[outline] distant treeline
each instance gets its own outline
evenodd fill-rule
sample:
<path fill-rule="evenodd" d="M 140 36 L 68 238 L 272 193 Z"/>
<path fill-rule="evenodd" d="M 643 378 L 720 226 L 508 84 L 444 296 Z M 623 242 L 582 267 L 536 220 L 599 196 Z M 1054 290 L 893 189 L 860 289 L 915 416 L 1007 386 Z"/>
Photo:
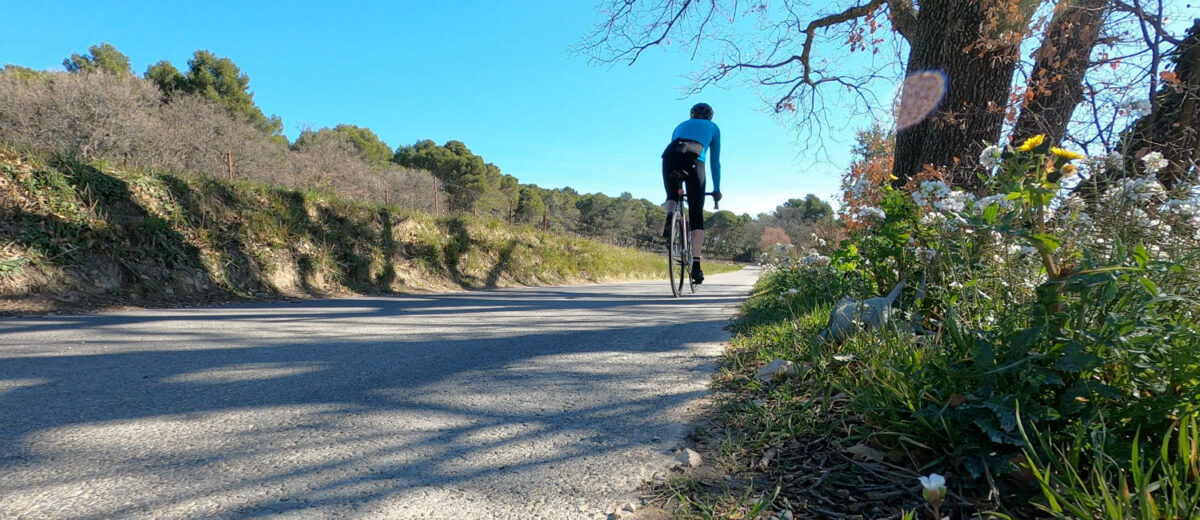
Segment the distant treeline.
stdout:
<path fill-rule="evenodd" d="M 439 145 L 427 139 L 393 149 L 370 129 L 347 124 L 303 132 L 292 143 L 282 134 L 283 122 L 277 115 L 267 116 L 254 102 L 248 78 L 231 60 L 201 49 L 195 52 L 183 72 L 165 60 L 150 66 L 140 78 L 132 71 L 128 58 L 108 43 L 64 59 L 65 72 L 40 71 L 8 64 L 0 72 L 0 144 L 87 160 L 99 159 L 130 168 L 153 168 L 335 192 L 343 196 L 438 214 L 468 213 L 561 232 L 575 233 L 625 246 L 652 247 L 658 242 L 666 212 L 658 203 L 622 195 L 582 194 L 568 187 L 549 189 L 522 183 L 474 153 L 462 142 L 452 141 Z M 811 194 L 754 217 L 723 211 L 706 214 L 707 255 L 748 261 L 778 241 L 808 245 L 813 231 L 832 222 L 831 206 Z"/>

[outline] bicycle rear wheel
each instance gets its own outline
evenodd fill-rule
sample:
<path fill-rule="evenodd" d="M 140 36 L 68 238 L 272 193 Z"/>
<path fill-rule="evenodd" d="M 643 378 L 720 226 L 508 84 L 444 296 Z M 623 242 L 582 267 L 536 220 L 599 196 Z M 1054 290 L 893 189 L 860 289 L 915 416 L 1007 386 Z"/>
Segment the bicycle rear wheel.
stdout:
<path fill-rule="evenodd" d="M 686 244 L 687 238 L 683 220 L 677 214 L 672 223 L 668 246 L 668 256 L 667 260 L 671 287 L 673 296 L 678 297 L 683 294 L 684 281 L 687 274 L 686 256 L 688 255 Z"/>

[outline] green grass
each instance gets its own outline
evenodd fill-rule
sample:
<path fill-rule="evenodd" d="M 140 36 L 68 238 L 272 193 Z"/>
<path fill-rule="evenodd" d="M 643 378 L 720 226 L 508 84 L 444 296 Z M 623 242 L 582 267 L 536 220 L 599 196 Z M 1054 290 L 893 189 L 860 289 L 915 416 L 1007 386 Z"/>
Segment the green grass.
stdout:
<path fill-rule="evenodd" d="M 1116 409 L 1101 411 L 1112 419 L 1089 425 L 1077 421 L 1069 428 L 1052 432 L 1022 430 L 1024 459 L 1007 456 L 1008 467 L 998 470 L 995 461 L 981 464 L 1002 492 L 992 496 L 988 477 L 971 478 L 970 465 L 992 451 L 1011 449 L 1001 425 L 979 431 L 980 417 L 990 420 L 1006 411 L 977 405 L 981 391 L 970 385 L 974 375 L 972 359 L 959 357 L 948 336 L 918 341 L 892 330 L 856 335 L 838 346 L 816 342 L 816 334 L 825 327 L 835 295 L 783 269 L 764 275 L 733 326 L 734 336 L 715 382 L 721 391 L 713 462 L 730 473 L 726 480 L 679 477 L 655 487 L 659 502 L 678 518 L 766 518 L 790 504 L 818 503 L 847 482 L 859 487 L 892 486 L 892 498 L 882 504 L 882 514 L 900 518 L 906 511 L 924 519 L 930 515 L 915 487 L 918 475 L 948 474 L 955 500 L 941 509 L 955 518 L 1200 518 L 1200 443 L 1194 410 L 1132 435 Z M 799 372 L 786 380 L 767 383 L 754 378 L 757 370 L 777 357 L 794 362 Z M 748 496 L 762 496 L 786 478 L 822 474 L 820 485 L 783 487 L 765 509 Z M 880 465 L 862 472 L 865 462 L 849 463 L 846 448 L 866 447 L 885 458 Z M 752 467 L 766 452 L 778 453 L 768 469 Z M 1025 408 L 1013 409 L 1014 427 L 1020 429 Z M 812 460 L 846 461 L 825 468 Z M 872 479 L 876 471 L 888 478 Z"/>

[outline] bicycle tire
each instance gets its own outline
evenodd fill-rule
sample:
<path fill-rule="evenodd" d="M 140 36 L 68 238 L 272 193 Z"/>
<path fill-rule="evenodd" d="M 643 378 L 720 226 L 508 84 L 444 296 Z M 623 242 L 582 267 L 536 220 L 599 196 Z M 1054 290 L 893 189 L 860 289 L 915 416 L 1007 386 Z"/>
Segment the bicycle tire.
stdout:
<path fill-rule="evenodd" d="M 668 266 L 673 297 L 682 297 L 684 280 L 687 275 L 687 266 L 684 260 L 687 254 L 686 239 L 686 230 L 682 218 L 677 214 L 672 223 L 668 248 Z"/>

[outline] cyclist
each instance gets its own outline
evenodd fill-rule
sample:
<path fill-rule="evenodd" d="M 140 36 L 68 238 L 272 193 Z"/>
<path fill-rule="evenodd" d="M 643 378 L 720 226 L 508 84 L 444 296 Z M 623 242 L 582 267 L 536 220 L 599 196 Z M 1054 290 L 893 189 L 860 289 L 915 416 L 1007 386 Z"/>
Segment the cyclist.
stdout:
<path fill-rule="evenodd" d="M 701 268 L 701 248 L 704 236 L 703 208 L 706 179 L 705 168 L 706 154 L 711 150 L 711 167 L 714 186 L 713 195 L 714 201 L 720 201 L 720 132 L 718 126 L 712 122 L 713 108 L 705 103 L 698 103 L 691 108 L 689 119 L 679 124 L 672 133 L 672 140 L 663 153 L 663 180 L 667 195 L 667 221 L 663 235 L 668 238 L 673 215 L 678 203 L 680 185 L 685 182 L 687 186 L 689 221 L 693 254 L 691 278 L 695 283 L 701 283 L 704 278 Z"/>

